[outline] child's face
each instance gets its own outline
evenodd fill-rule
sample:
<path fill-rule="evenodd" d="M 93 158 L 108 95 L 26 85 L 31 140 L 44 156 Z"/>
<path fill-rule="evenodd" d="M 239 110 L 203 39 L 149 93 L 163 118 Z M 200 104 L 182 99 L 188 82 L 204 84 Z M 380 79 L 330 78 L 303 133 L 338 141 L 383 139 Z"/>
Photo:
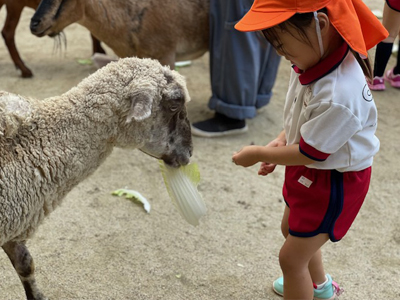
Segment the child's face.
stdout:
<path fill-rule="evenodd" d="M 300 36 L 296 29 L 291 27 L 285 30 L 283 30 L 278 27 L 276 29 L 277 35 L 278 33 L 280 39 L 279 43 L 273 45 L 277 51 L 278 54 L 284 57 L 299 68 L 304 71 L 312 67 L 318 63 L 321 59 L 318 41 L 317 36 L 315 31 L 315 27 L 311 26 L 305 30 L 305 31 L 309 40 L 306 40 Z"/>

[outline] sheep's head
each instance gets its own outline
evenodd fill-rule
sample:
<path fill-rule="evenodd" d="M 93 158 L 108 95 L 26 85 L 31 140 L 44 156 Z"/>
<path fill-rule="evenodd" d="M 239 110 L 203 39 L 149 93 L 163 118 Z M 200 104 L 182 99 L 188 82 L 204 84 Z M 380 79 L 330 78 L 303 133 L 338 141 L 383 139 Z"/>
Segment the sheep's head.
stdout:
<path fill-rule="evenodd" d="M 158 62 L 151 60 L 142 60 L 130 58 L 125 60 L 135 60 L 145 65 L 145 67 L 139 67 L 138 75 L 131 81 L 127 87 L 127 93 L 131 103 L 129 110 L 126 117 L 126 122 L 133 125 L 132 130 L 135 131 L 136 138 L 141 138 L 137 143 L 139 149 L 149 155 L 164 160 L 164 162 L 172 166 L 177 167 L 188 163 L 192 152 L 192 142 L 190 126 L 186 110 L 186 104 L 189 100 L 189 96 L 184 79 L 179 73 L 172 71 L 167 67 L 162 67 Z"/>

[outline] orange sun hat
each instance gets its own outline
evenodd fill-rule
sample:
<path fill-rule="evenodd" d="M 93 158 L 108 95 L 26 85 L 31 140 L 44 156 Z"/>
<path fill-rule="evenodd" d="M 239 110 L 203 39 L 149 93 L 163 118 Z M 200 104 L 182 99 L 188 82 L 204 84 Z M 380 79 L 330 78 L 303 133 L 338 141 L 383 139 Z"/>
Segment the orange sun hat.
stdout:
<path fill-rule="evenodd" d="M 388 36 L 388 32 L 367 6 L 360 0 L 255 0 L 251 8 L 247 13 L 234 27 L 240 31 L 256 31 L 269 28 L 279 24 L 287 20 L 297 13 L 310 13 L 326 7 L 330 21 L 338 32 L 352 49 L 366 57 L 369 54 L 366 52 Z"/>

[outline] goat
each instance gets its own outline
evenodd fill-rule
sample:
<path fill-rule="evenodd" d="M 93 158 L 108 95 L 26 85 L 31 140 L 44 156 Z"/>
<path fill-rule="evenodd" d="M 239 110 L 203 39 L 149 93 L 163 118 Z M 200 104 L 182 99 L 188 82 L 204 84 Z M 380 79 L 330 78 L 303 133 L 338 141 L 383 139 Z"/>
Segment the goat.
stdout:
<path fill-rule="evenodd" d="M 42 0 L 31 20 L 30 28 L 32 33 L 39 37 L 47 35 L 54 36 L 58 34 L 66 27 L 75 22 L 87 28 L 93 35 L 111 48 L 117 56 L 122 57 L 138 56 L 142 58 L 147 57 L 159 60 L 164 65 L 169 65 L 173 70 L 175 62 L 198 58 L 208 50 L 209 34 L 209 0 L 104 0 L 100 1 L 84 0 Z"/>
<path fill-rule="evenodd" d="M 29 78 L 33 76 L 32 72 L 25 64 L 21 58 L 16 47 L 15 42 L 15 33 L 22 11 L 24 7 L 28 7 L 34 9 L 38 7 L 40 0 L 0 0 L 0 9 L 5 4 L 7 11 L 6 19 L 2 31 L 2 35 L 11 57 L 17 69 L 21 70 L 21 77 L 25 78 Z M 101 46 L 100 41 L 91 34 L 93 49 L 93 53 L 105 53 L 104 49 Z"/>
<path fill-rule="evenodd" d="M 156 61 L 149 59 L 127 58 L 111 63 L 94 73 L 63 95 L 42 100 L 38 100 L 0 91 L 0 245 L 9 257 L 24 287 L 27 298 L 37 300 L 45 299 L 35 283 L 33 260 L 26 246 L 26 241 L 31 237 L 45 217 L 53 211 L 72 188 L 95 171 L 111 152 L 114 147 L 135 148 L 174 167 L 187 164 L 192 153 L 192 142 L 189 122 L 187 118 L 186 106 L 189 96 L 184 79 L 181 75 Z"/>

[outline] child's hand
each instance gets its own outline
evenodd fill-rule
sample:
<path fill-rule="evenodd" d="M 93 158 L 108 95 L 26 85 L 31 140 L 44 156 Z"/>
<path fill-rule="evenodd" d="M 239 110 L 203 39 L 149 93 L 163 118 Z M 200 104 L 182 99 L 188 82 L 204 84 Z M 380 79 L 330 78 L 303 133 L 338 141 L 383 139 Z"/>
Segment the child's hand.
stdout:
<path fill-rule="evenodd" d="M 274 164 L 262 162 L 260 168 L 258 172 L 258 176 L 259 175 L 265 176 L 271 173 L 275 170 L 276 164 Z"/>
<path fill-rule="evenodd" d="M 266 145 L 266 147 L 277 147 L 286 146 L 286 140 L 278 139 L 278 138 L 271 141 L 271 142 Z"/>
<path fill-rule="evenodd" d="M 258 157 L 258 148 L 261 146 L 245 146 L 238 152 L 234 153 L 233 157 L 232 155 L 232 160 L 236 165 L 240 165 L 244 167 L 248 167 L 253 165 L 259 162 Z"/>
<path fill-rule="evenodd" d="M 259 175 L 265 176 L 271 173 L 275 170 L 276 164 L 266 163 L 268 162 L 262 162 L 260 168 L 258 172 L 258 176 Z M 279 147 L 284 146 L 286 145 L 286 141 L 287 140 L 278 138 L 276 139 L 275 139 L 266 145 L 266 147 Z"/>

